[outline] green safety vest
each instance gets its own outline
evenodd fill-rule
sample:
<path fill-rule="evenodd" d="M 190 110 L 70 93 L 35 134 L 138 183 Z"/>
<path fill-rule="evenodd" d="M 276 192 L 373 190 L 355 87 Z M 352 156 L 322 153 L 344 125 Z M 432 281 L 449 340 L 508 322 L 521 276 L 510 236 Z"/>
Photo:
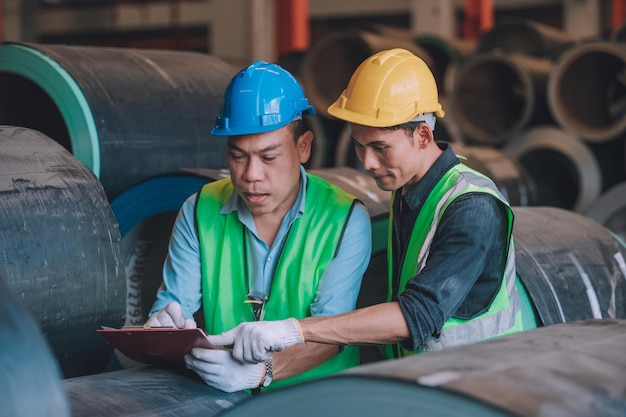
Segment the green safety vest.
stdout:
<path fill-rule="evenodd" d="M 458 164 L 444 174 L 427 198 L 416 219 L 400 274 L 398 294 L 404 290 L 408 282 L 423 269 L 427 261 L 430 247 L 439 222 L 447 207 L 460 195 L 471 192 L 483 192 L 494 196 L 506 206 L 508 215 L 508 238 L 507 259 L 502 284 L 487 311 L 471 319 L 450 318 L 444 324 L 439 338 L 426 340 L 418 350 L 410 351 L 403 348 L 401 344 L 387 345 L 386 350 L 387 357 L 391 358 L 424 351 L 432 351 L 465 344 L 473 343 L 490 338 L 520 331 L 523 329 L 519 296 L 516 289 L 515 254 L 512 235 L 513 221 L 513 213 L 508 203 L 500 193 L 493 182 L 487 177 L 463 164 Z M 391 300 L 393 279 L 392 250 L 393 210 L 391 210 L 388 237 L 389 287 L 387 301 Z"/>
<path fill-rule="evenodd" d="M 265 306 L 264 320 L 278 320 L 293 317 L 300 319 L 311 316 L 310 307 L 316 295 L 320 279 L 329 264 L 337 253 L 343 232 L 356 198 L 319 177 L 307 174 L 308 179 L 304 214 L 294 221 L 285 239 L 272 281 L 270 294 Z M 203 307 L 206 331 L 211 334 L 217 334 L 231 329 L 243 322 L 255 321 L 251 305 L 247 303 L 249 290 L 247 286 L 249 273 L 246 232 L 235 211 L 224 215 L 217 215 L 234 190 L 229 178 L 204 185 L 200 191 L 196 208 L 196 214 L 201 256 Z M 358 348 L 348 347 L 332 358 L 309 371 L 272 383 L 272 389 L 331 374 L 359 364 Z"/>

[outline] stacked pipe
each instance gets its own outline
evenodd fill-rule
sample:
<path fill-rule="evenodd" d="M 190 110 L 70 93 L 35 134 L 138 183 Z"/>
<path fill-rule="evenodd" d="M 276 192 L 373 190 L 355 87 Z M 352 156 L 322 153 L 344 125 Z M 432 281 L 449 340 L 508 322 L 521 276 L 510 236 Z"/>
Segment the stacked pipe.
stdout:
<path fill-rule="evenodd" d="M 626 114 L 623 110 L 626 97 L 623 75 L 626 68 L 626 46 L 615 38 L 586 40 L 577 39 L 546 25 L 524 20 L 501 21 L 479 39 L 476 53 L 468 58 L 458 72 L 449 109 L 462 133 L 462 141 L 468 144 L 488 145 L 499 149 L 520 163 L 536 185 L 538 199 L 535 204 L 559 207 L 585 214 L 597 220 L 622 237 L 626 234 L 626 193 L 617 194 L 626 187 Z"/>

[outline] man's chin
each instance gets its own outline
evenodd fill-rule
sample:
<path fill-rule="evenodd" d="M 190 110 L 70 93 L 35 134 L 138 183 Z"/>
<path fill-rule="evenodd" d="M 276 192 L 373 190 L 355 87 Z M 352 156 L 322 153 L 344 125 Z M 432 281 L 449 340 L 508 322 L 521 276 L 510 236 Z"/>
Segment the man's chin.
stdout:
<path fill-rule="evenodd" d="M 378 187 L 379 188 L 384 191 L 392 191 L 396 188 L 393 188 L 393 182 L 391 177 L 387 176 L 383 176 L 383 177 L 374 178 L 376 183 Z"/>

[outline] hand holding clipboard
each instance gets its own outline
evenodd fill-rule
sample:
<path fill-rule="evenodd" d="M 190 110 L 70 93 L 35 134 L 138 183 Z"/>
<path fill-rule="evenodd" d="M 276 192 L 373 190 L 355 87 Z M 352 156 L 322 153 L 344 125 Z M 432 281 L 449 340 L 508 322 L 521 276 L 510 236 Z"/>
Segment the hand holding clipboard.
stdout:
<path fill-rule="evenodd" d="M 103 336 L 109 343 L 129 358 L 141 363 L 166 366 L 184 366 L 184 356 L 189 353 L 193 347 L 214 348 L 208 340 L 205 331 L 200 328 L 185 328 L 136 326 L 123 327 L 119 329 L 103 326 L 96 331 Z"/>

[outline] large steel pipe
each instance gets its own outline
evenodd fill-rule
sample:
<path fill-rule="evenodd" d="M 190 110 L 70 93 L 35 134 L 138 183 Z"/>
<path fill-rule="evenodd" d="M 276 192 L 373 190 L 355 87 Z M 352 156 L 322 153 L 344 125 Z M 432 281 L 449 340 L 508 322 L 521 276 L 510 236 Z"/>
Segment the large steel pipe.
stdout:
<path fill-rule="evenodd" d="M 316 417 L 322 415 L 360 416 L 499 417 L 556 417 L 623 416 L 626 403 L 626 320 L 592 320 L 548 326 L 471 345 L 361 366 L 327 378 L 312 381 L 282 390 L 277 390 L 242 402 L 224 413 L 224 417 L 258 415 Z"/>
<path fill-rule="evenodd" d="M 226 393 L 208 386 L 190 371 L 144 366 L 135 368 L 67 379 L 63 380 L 63 387 L 69 401 L 72 417 L 126 417 L 161 416 L 208 417 L 215 416 L 251 396 L 245 391 Z"/>
<path fill-rule="evenodd" d="M 514 231 L 517 273 L 527 289 L 541 324 L 549 325 L 593 318 L 613 318 L 626 319 L 626 246 L 602 225 L 581 214 L 552 207 L 514 207 L 515 222 Z"/>
<path fill-rule="evenodd" d="M 495 148 L 484 146 L 471 146 L 460 143 L 452 143 L 451 146 L 464 164 L 484 174 L 493 180 L 499 190 L 511 205 L 518 206 L 529 206 L 536 205 L 538 201 L 538 195 L 536 186 L 533 179 L 527 174 L 523 166 L 515 159 Z"/>
<path fill-rule="evenodd" d="M 101 325 L 123 325 L 126 286 L 122 266 L 119 229 L 103 189 L 94 174 L 58 143 L 41 133 L 31 129 L 8 126 L 0 126 L 0 242 L 0 275 L 4 276 L 9 288 L 40 325 L 59 363 L 65 378 L 99 372 L 105 367 L 112 350 L 95 331 Z"/>
<path fill-rule="evenodd" d="M 327 162 L 329 149 L 332 142 L 328 136 L 327 130 L 321 118 L 314 115 L 303 115 L 304 124 L 306 128 L 312 132 L 314 137 L 311 150 L 311 155 L 308 161 L 304 164 L 306 168 L 321 168 L 328 165 Z"/>
<path fill-rule="evenodd" d="M 626 181 L 612 187 L 600 195 L 598 199 L 593 202 L 586 210 L 585 214 L 618 235 L 626 243 Z"/>
<path fill-rule="evenodd" d="M 527 19 L 509 19 L 498 21 L 491 29 L 482 34 L 478 41 L 477 48 L 478 53 L 489 52 L 495 52 L 507 54 L 516 53 L 541 58 L 548 58 L 553 59 L 576 43 L 577 39 L 565 32 L 552 26 Z"/>
<path fill-rule="evenodd" d="M 157 290 L 162 280 L 162 270 L 173 225 L 178 211 L 186 199 L 207 183 L 228 175 L 216 170 L 207 170 L 199 173 L 182 170 L 153 177 L 130 187 L 111 202 L 112 209 L 119 223 L 122 240 L 122 253 L 125 267 L 127 288 L 126 325 L 143 325 L 147 319 L 147 314 L 155 300 Z"/>
<path fill-rule="evenodd" d="M 424 33 L 414 37 L 413 42 L 425 50 L 432 59 L 433 65 L 431 69 L 438 87 L 440 99 L 444 99 L 451 94 L 454 88 L 454 80 L 456 72 L 466 59 L 474 53 L 476 49 L 476 41 L 459 38 L 442 36 L 434 33 Z"/>
<path fill-rule="evenodd" d="M 531 125 L 545 123 L 551 120 L 547 105 L 545 94 L 546 85 L 552 65 L 549 60 L 514 54 L 509 55 L 490 53 L 482 53 L 468 58 L 458 71 L 451 102 L 451 112 L 461 131 L 474 143 L 501 146 L 513 135 Z"/>
<path fill-rule="evenodd" d="M 224 168 L 225 139 L 212 137 L 210 132 L 222 101 L 223 93 L 235 69 L 217 57 L 193 52 L 146 50 L 120 48 L 25 44 L 0 44 L 0 88 L 3 92 L 0 102 L 0 123 L 37 129 L 60 143 L 93 171 L 100 180 L 110 201 L 130 186 L 152 176 L 172 171 L 181 166 Z"/>
<path fill-rule="evenodd" d="M 538 125 L 519 133 L 509 140 L 503 151 L 519 162 L 536 184 L 538 196 L 537 205 L 553 206 L 582 212 L 600 195 L 602 188 L 602 174 L 597 158 L 589 147 L 575 135 L 558 127 L 549 125 Z"/>
<path fill-rule="evenodd" d="M 623 76 L 626 69 L 626 44 L 600 41 L 581 44 L 571 48 L 561 55 L 555 62 L 547 84 L 547 93 L 549 106 L 556 122 L 568 130 L 574 131 L 588 142 L 604 142 L 622 135 L 626 132 L 626 83 Z"/>
<path fill-rule="evenodd" d="M 626 134 L 619 137 L 603 142 L 595 142 L 585 141 L 585 142 L 596 158 L 600 167 L 602 178 L 602 193 L 610 188 L 626 180 Z"/>
<path fill-rule="evenodd" d="M 16 298 L 0 276 L 0 353 L 0 389 L 2 401 L 0 408 L 0 415 L 6 417 L 21 417 L 48 416 L 69 417 L 70 413 L 67 399 L 61 383 L 61 375 L 59 367 L 39 326 L 29 313 Z"/>
<path fill-rule="evenodd" d="M 409 50 L 421 58 L 432 68 L 433 63 L 431 58 L 425 50 L 418 46 L 409 39 L 395 36 L 386 36 L 366 31 L 346 31 L 331 34 L 321 39 L 310 47 L 304 58 L 301 74 L 307 97 L 321 116 L 330 117 L 326 110 L 339 96 L 348 83 L 354 71 L 360 63 L 376 52 L 387 49 L 398 47 Z"/>

